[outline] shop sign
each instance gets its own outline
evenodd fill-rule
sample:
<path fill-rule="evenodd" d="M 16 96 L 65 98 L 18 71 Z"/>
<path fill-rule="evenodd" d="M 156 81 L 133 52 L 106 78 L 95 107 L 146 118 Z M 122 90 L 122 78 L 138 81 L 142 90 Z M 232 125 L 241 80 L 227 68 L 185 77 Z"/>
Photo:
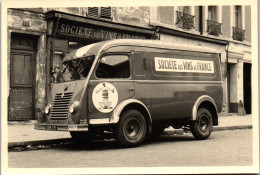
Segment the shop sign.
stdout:
<path fill-rule="evenodd" d="M 89 26 L 87 26 L 83 24 L 78 24 L 76 23 L 74 24 L 66 22 L 60 22 L 57 29 L 57 34 L 66 35 L 83 38 L 90 39 L 104 40 L 117 39 L 144 39 L 147 37 L 140 35 L 132 34 L 124 32 L 120 32 L 106 29 L 97 28 Z"/>

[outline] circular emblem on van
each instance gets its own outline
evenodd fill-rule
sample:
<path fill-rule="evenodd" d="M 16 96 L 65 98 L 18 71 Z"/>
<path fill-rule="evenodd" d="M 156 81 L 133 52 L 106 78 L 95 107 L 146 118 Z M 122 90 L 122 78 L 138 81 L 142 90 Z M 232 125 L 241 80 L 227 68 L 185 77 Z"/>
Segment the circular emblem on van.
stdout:
<path fill-rule="evenodd" d="M 104 82 L 106 83 L 99 83 L 94 89 L 92 95 L 92 100 L 94 105 L 100 112 L 105 113 L 111 112 L 114 109 L 118 102 L 118 93 L 115 87 L 110 83 Z"/>

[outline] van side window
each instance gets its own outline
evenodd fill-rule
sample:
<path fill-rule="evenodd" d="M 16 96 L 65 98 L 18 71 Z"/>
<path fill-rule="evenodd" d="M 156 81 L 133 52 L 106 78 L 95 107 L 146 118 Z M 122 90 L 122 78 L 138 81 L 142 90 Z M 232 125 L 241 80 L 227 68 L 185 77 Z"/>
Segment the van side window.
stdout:
<path fill-rule="evenodd" d="M 98 67 L 96 71 L 96 77 L 99 78 L 129 78 L 130 76 L 130 70 L 129 57 L 125 55 L 110 55 L 103 57 L 100 59 Z"/>

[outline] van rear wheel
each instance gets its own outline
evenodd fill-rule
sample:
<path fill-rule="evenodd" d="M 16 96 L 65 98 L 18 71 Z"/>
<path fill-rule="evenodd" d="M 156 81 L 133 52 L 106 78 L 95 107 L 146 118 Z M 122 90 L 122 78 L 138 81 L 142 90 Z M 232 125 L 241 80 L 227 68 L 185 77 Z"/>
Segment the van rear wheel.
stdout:
<path fill-rule="evenodd" d="M 197 120 L 192 123 L 191 124 L 191 131 L 194 137 L 199 140 L 203 140 L 208 138 L 211 134 L 213 127 L 213 121 L 212 116 L 208 109 L 204 108 L 199 108 L 197 112 Z"/>
<path fill-rule="evenodd" d="M 117 124 L 115 130 L 115 137 L 118 142 L 123 146 L 127 147 L 132 146 L 136 146 L 140 144 L 141 144 L 145 137 L 146 133 L 146 121 L 143 115 L 143 114 L 136 110 L 128 110 L 124 112 L 123 112 L 118 123 Z"/>

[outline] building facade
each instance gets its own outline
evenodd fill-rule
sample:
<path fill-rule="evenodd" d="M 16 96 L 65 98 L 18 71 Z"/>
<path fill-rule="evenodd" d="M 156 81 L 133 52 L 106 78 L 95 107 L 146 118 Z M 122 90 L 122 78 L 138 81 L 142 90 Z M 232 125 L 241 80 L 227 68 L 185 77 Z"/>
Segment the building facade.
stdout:
<path fill-rule="evenodd" d="M 184 44 L 190 47 L 197 45 L 214 48 L 221 53 L 222 72 L 224 84 L 224 97 L 223 112 L 238 113 L 243 106 L 247 113 L 251 113 L 251 64 L 252 60 L 251 53 L 251 6 L 159 6 L 157 7 L 96 7 L 74 8 L 50 8 L 8 9 L 8 41 L 7 45 L 8 51 L 8 69 L 9 89 L 8 120 L 40 120 L 44 110 L 54 78 L 65 55 L 73 50 L 86 45 L 97 42 L 112 39 L 130 38 L 141 39 L 155 39 L 170 42 Z"/>

